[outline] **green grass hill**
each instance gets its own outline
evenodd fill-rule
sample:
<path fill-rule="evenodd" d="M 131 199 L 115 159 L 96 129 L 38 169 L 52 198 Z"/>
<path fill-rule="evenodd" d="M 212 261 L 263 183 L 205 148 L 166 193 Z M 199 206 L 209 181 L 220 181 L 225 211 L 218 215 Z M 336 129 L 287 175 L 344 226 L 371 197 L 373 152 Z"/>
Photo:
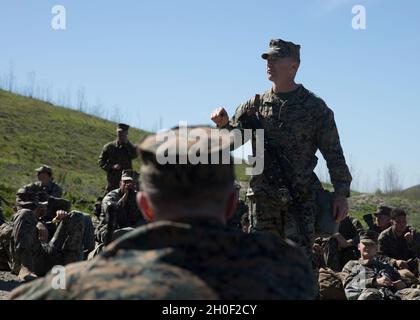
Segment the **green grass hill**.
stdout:
<path fill-rule="evenodd" d="M 48 164 L 53 168 L 55 181 L 64 187 L 64 197 L 72 201 L 74 209 L 90 212 L 96 197 L 103 194 L 103 190 L 106 183 L 106 176 L 104 171 L 97 166 L 98 157 L 104 144 L 115 139 L 115 123 L 76 111 L 0 90 L 0 195 L 12 205 L 18 188 L 36 180 L 36 173 L 34 169 L 44 164 Z M 130 142 L 137 143 L 147 132 L 132 127 L 129 132 Z M 245 164 L 236 166 L 237 179 L 247 180 L 245 173 Z M 11 207 L 3 204 L 3 208 L 7 216 L 12 215 Z M 140 166 L 140 162 L 137 158 L 133 164 L 137 170 Z"/>
<path fill-rule="evenodd" d="M 33 170 L 43 164 L 49 164 L 53 169 L 55 181 L 62 185 L 65 192 L 64 197 L 72 201 L 73 208 L 89 212 L 96 197 L 102 194 L 106 181 L 105 172 L 97 166 L 98 157 L 104 144 L 115 139 L 115 123 L 88 115 L 74 110 L 58 107 L 48 103 L 13 94 L 0 90 L 0 195 L 10 203 L 14 202 L 16 192 L 19 187 L 30 182 L 36 181 L 36 172 Z M 146 133 L 133 127 L 129 133 L 129 139 L 135 144 Z M 10 207 L 2 205 L 7 215 L 11 215 Z M 139 161 L 134 161 L 134 168 L 139 168 Z"/>

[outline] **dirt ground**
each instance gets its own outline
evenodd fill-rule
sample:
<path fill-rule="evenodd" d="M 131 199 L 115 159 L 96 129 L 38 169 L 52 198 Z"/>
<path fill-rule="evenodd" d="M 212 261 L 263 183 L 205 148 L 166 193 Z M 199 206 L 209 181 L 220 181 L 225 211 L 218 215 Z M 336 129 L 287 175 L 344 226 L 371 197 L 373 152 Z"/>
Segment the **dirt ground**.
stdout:
<path fill-rule="evenodd" d="M 5 300 L 9 299 L 10 291 L 11 291 L 22 283 L 17 277 L 9 272 L 4 271 L 0 271 L 0 300 Z"/>

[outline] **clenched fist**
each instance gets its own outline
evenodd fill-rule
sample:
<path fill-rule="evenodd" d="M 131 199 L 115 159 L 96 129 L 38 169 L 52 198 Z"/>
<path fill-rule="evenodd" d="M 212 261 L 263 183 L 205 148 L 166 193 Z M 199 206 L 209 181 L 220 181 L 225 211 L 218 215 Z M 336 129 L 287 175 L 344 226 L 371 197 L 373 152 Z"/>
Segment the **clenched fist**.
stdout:
<path fill-rule="evenodd" d="M 229 119 L 228 115 L 226 111 L 223 107 L 220 107 L 213 111 L 213 112 L 211 115 L 211 119 L 219 128 L 227 125 L 229 121 Z"/>

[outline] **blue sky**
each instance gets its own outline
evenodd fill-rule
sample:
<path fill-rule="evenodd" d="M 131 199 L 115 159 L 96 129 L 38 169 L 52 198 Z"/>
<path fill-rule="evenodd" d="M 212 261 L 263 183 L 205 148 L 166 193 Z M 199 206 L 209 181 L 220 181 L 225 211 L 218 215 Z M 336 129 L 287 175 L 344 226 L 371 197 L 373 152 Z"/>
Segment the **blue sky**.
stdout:
<path fill-rule="evenodd" d="M 175 126 L 181 119 L 192 123 L 210 124 L 209 114 L 216 107 L 224 105 L 231 114 L 238 104 L 270 87 L 271 83 L 266 78 L 264 61 L 259 57 L 271 38 L 281 38 L 301 44 L 301 64 L 297 81 L 323 98 L 334 111 L 346 157 L 352 168 L 355 179 L 353 188 L 361 190 L 373 190 L 382 183 L 380 177 L 386 166 L 393 165 L 398 169 L 403 187 L 420 184 L 420 150 L 418 141 L 420 136 L 419 70 L 420 42 L 420 1 L 363 0 L 231 1 L 171 1 L 27 0 L 13 1 L 0 0 L 0 76 L 5 77 L 12 64 L 17 84 L 24 86 L 30 72 L 35 72 L 37 85 L 51 88 L 55 99 L 61 95 L 71 95 L 75 104 L 77 89 L 84 87 L 89 105 L 99 104 L 112 115 L 117 109 L 121 120 L 145 129 Z M 52 30 L 51 25 L 51 8 L 58 3 L 66 8 L 67 30 Z M 366 30 L 354 30 L 351 25 L 353 5 L 365 5 L 367 24 Z M 325 166 L 321 160 L 317 173 L 324 177 Z"/>

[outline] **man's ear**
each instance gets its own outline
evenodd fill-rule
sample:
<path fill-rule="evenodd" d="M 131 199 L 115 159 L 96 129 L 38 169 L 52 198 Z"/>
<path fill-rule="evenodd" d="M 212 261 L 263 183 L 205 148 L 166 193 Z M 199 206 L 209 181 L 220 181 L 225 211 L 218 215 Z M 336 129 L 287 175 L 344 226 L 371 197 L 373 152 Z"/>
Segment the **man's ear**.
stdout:
<path fill-rule="evenodd" d="M 238 202 L 238 193 L 234 190 L 230 193 L 226 206 L 225 213 L 225 218 L 227 222 L 230 218 L 232 218 L 237 208 Z"/>
<path fill-rule="evenodd" d="M 300 63 L 297 61 L 292 61 L 291 64 L 292 73 L 295 74 L 296 74 L 299 68 Z"/>
<path fill-rule="evenodd" d="M 154 220 L 155 219 L 155 215 L 150 205 L 149 200 L 147 197 L 144 192 L 138 192 L 137 195 L 137 203 L 138 207 L 142 213 L 143 217 L 148 221 L 150 222 Z"/>

